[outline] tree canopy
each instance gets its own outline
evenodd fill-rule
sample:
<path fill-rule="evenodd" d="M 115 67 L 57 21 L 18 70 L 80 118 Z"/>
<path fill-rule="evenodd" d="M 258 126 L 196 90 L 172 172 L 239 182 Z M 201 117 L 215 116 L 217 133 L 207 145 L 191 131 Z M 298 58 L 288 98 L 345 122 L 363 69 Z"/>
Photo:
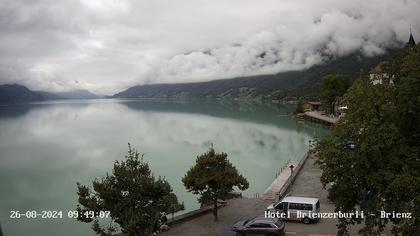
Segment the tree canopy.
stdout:
<path fill-rule="evenodd" d="M 331 111 L 332 109 L 332 104 L 337 96 L 341 96 L 346 93 L 346 92 L 350 85 L 350 80 L 346 77 L 342 75 L 338 74 L 331 74 L 324 76 L 322 79 L 322 84 L 321 97 L 323 104 L 324 109 L 327 111 Z"/>
<path fill-rule="evenodd" d="M 78 191 L 78 220 L 84 222 L 89 223 L 93 221 L 93 230 L 98 234 L 102 236 L 109 235 L 116 231 L 115 222 L 121 228 L 122 232 L 129 236 L 141 236 L 151 234 L 154 226 L 161 216 L 183 209 L 183 204 L 180 204 L 170 185 L 166 179 L 159 177 L 156 179 L 151 172 L 148 163 L 143 160 L 143 155 L 129 145 L 129 149 L 124 161 L 116 161 L 111 175 L 107 174 L 104 178 L 93 180 L 93 191 L 85 185 L 77 183 Z M 99 224 L 99 218 L 97 212 L 109 211 L 112 222 L 109 227 L 104 227 Z M 94 216 L 87 214 L 90 212 L 96 212 Z"/>
<path fill-rule="evenodd" d="M 217 203 L 218 199 L 225 200 L 236 185 L 239 190 L 244 190 L 248 188 L 249 184 L 248 182 L 229 161 L 226 153 L 216 153 L 212 147 L 209 151 L 197 157 L 196 163 L 185 175 L 182 180 L 183 183 L 187 190 L 195 194 L 200 194 L 199 202 L 204 203 L 210 202 L 214 205 L 213 212 L 215 221 L 217 221 Z"/>
<path fill-rule="evenodd" d="M 385 83 L 373 85 L 367 78 L 361 78 L 354 83 L 347 93 L 347 98 L 349 109 L 347 114 L 333 127 L 331 136 L 318 140 L 316 149 L 320 157 L 319 162 L 323 171 L 321 179 L 324 185 L 334 182 L 336 210 L 348 212 L 359 208 L 365 212 L 366 219 L 339 219 L 339 234 L 347 234 L 347 225 L 364 222 L 364 226 L 360 233 L 367 235 L 379 235 L 387 223 L 392 222 L 394 226 L 392 231 L 405 235 L 419 235 L 420 231 L 420 109 L 420 76 L 418 64 L 420 62 L 419 45 L 390 60 L 392 65 L 388 70 L 389 78 L 395 80 L 394 84 Z M 380 218 L 380 211 L 401 213 L 408 212 L 412 213 L 411 218 Z"/>

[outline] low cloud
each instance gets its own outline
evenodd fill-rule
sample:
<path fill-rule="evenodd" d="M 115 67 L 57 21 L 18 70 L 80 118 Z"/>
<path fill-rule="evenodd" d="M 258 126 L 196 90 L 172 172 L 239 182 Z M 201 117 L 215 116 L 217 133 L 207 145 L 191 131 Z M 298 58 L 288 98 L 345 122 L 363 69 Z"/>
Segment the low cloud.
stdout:
<path fill-rule="evenodd" d="M 111 94 L 133 85 L 151 83 L 172 83 L 198 81 L 249 75 L 276 73 L 282 71 L 303 69 L 322 62 L 326 56 L 339 56 L 358 51 L 370 56 L 380 54 L 390 47 L 400 46 L 407 41 L 411 23 L 414 37 L 420 39 L 420 2 L 415 0 L 373 0 L 369 1 L 355 0 L 349 1 L 319 0 L 285 1 L 269 0 L 257 1 L 243 0 L 221 1 L 188 0 L 168 1 L 161 0 L 147 1 L 87 0 L 83 1 L 65 0 L 34 0 L 29 2 L 6 0 L 0 1 L 0 83 L 21 83 L 33 88 L 54 91 L 81 88 L 104 94 Z"/>

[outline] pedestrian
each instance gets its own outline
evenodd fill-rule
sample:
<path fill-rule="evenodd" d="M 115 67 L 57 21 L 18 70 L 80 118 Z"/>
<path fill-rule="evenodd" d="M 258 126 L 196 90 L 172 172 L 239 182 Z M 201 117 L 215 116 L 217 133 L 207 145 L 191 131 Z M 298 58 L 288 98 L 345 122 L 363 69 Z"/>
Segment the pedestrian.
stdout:
<path fill-rule="evenodd" d="M 292 174 L 294 170 L 294 165 L 290 165 L 291 173 Z"/>

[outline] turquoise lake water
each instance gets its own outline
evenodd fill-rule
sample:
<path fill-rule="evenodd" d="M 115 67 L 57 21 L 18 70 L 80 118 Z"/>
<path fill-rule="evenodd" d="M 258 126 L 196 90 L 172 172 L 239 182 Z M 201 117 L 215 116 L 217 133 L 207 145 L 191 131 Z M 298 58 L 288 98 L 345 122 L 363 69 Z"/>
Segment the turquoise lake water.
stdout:
<path fill-rule="evenodd" d="M 308 149 L 309 140 L 328 131 L 323 126 L 294 120 L 290 115 L 295 107 L 289 105 L 228 102 L 181 102 L 102 99 L 104 100 L 82 100 L 47 102 L 6 106 L 0 106 L 0 222 L 5 236 L 24 235 L 95 235 L 88 224 L 81 223 L 67 217 L 67 212 L 75 209 L 77 203 L 76 182 L 90 184 L 93 179 L 111 172 L 114 161 L 123 159 L 127 151 L 127 142 L 143 153 L 155 175 L 165 176 L 171 184 L 179 199 L 185 203 L 187 210 L 195 209 L 199 206 L 194 195 L 187 193 L 180 180 L 187 170 L 194 164 L 196 156 L 207 151 L 212 143 L 217 152 L 226 152 L 230 160 L 250 183 L 250 188 L 244 192 L 244 196 L 252 196 L 265 190 L 274 179 L 277 172 L 289 159 L 300 160 Z M 63 219 L 10 219 L 10 211 L 25 212 L 29 210 L 53 210 L 64 212 Z"/>

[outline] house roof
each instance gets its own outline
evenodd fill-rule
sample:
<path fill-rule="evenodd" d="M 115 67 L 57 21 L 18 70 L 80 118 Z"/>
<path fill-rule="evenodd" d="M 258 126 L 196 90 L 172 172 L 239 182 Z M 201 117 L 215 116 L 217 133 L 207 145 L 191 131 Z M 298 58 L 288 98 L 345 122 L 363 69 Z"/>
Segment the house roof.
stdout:
<path fill-rule="evenodd" d="M 407 46 L 408 46 L 412 47 L 416 45 L 413 35 L 410 33 L 409 42 L 408 40 Z"/>
<path fill-rule="evenodd" d="M 347 104 L 347 99 L 343 96 L 337 96 L 334 101 L 333 104 L 336 106 L 342 106 Z"/>
<path fill-rule="evenodd" d="M 306 102 L 309 104 L 314 105 L 322 105 L 322 103 L 320 102 L 309 101 L 310 102 Z"/>

